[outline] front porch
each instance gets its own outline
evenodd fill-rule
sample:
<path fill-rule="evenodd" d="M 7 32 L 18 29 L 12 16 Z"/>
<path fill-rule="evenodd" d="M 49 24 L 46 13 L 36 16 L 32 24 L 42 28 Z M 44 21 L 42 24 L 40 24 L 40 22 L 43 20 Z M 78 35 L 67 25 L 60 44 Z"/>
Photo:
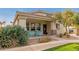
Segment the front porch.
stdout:
<path fill-rule="evenodd" d="M 51 23 L 52 22 L 43 20 L 37 19 L 27 19 L 26 22 L 26 27 L 28 34 L 29 37 L 35 37 L 48 35 L 51 33 Z"/>

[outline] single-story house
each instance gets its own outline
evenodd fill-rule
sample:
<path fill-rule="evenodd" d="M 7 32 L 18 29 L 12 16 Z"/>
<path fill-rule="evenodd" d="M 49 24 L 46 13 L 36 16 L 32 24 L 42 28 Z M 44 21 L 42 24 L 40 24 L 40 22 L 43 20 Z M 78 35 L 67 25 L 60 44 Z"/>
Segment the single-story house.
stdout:
<path fill-rule="evenodd" d="M 27 31 L 28 31 L 28 35 L 31 36 L 36 36 L 49 35 L 55 35 L 61 33 L 65 33 L 65 29 L 62 23 L 61 25 L 59 22 L 54 22 L 53 14 L 52 13 L 48 13 L 43 11 L 37 11 L 33 12 L 16 12 L 16 15 L 14 20 L 13 25 L 18 25 L 22 27 Z"/>

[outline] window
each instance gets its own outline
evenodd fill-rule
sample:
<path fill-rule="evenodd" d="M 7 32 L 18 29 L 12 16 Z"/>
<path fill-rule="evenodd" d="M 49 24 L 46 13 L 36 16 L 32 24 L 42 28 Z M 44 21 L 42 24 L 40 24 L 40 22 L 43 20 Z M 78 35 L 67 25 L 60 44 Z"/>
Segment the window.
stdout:
<path fill-rule="evenodd" d="M 36 29 L 40 31 L 41 29 L 41 25 L 39 24 L 35 25 L 38 27 Z"/>
<path fill-rule="evenodd" d="M 33 23 L 31 23 L 31 31 L 35 31 L 35 24 Z"/>
<path fill-rule="evenodd" d="M 26 27 L 29 32 L 29 23 L 26 23 Z"/>
<path fill-rule="evenodd" d="M 60 24 L 57 23 L 56 26 L 57 29 L 60 29 Z"/>

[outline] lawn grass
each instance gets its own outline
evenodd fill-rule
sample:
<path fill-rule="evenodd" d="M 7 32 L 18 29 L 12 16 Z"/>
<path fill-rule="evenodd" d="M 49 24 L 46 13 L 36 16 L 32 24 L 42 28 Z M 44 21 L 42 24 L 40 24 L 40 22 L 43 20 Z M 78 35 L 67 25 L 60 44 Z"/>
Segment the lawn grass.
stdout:
<path fill-rule="evenodd" d="M 71 44 L 67 44 L 60 46 L 56 47 L 47 49 L 43 51 L 79 51 L 79 43 L 69 43 Z"/>

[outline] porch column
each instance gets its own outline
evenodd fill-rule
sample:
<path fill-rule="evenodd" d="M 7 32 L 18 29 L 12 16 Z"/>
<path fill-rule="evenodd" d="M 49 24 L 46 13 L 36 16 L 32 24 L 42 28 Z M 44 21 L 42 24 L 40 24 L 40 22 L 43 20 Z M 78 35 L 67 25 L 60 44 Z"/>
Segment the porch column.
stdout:
<path fill-rule="evenodd" d="M 27 24 L 25 29 L 27 32 Z M 27 21 L 25 22 L 27 23 Z"/>
<path fill-rule="evenodd" d="M 51 22 L 51 30 L 56 30 L 56 26 L 54 22 Z"/>
<path fill-rule="evenodd" d="M 56 34 L 56 24 L 53 22 L 51 22 L 51 34 L 54 35 Z"/>
<path fill-rule="evenodd" d="M 31 22 L 29 22 L 29 31 L 31 31 Z"/>
<path fill-rule="evenodd" d="M 41 30 L 43 36 L 43 24 L 41 24 Z"/>

